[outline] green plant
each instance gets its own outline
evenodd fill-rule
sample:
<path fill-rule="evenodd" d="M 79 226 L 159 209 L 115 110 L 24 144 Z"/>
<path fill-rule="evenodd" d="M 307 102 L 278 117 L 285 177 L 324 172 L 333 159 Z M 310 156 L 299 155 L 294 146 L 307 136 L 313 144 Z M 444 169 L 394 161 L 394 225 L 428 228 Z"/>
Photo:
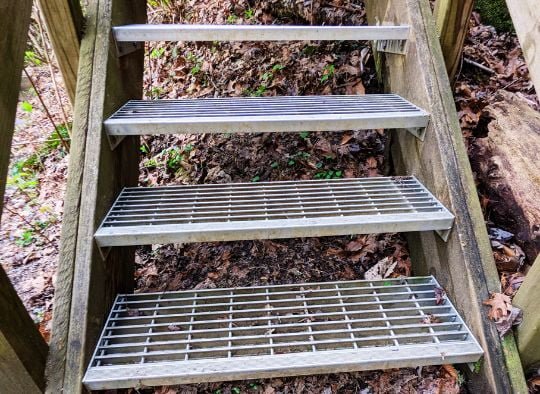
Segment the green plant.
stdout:
<path fill-rule="evenodd" d="M 232 393 L 235 394 L 239 394 L 241 393 L 241 389 L 237 387 L 233 387 L 231 390 Z"/>
<path fill-rule="evenodd" d="M 189 73 L 192 75 L 196 75 L 197 74 L 201 71 L 202 65 L 201 63 L 198 63 L 191 68 Z"/>
<path fill-rule="evenodd" d="M 41 66 L 43 62 L 34 51 L 30 50 L 26 51 L 25 52 L 24 59 L 26 64 L 37 66 Z"/>
<path fill-rule="evenodd" d="M 272 72 L 276 73 L 277 72 L 282 70 L 286 67 L 280 64 L 277 64 L 272 67 Z"/>
<path fill-rule="evenodd" d="M 186 144 L 188 145 L 184 146 L 183 150 L 188 153 L 194 150 L 194 148 L 195 148 L 193 144 Z"/>
<path fill-rule="evenodd" d="M 330 65 L 326 65 L 323 69 L 323 73 L 320 79 L 320 82 L 323 83 L 327 82 L 330 79 L 334 77 L 335 73 L 335 66 L 332 64 L 328 64 Z"/>
<path fill-rule="evenodd" d="M 179 148 L 175 147 L 171 148 L 169 148 L 164 151 L 165 152 L 166 160 L 166 166 L 169 170 L 174 171 L 178 170 L 180 168 L 183 157 Z"/>
<path fill-rule="evenodd" d="M 146 160 L 143 164 L 144 167 L 148 169 L 156 168 L 158 167 L 158 163 L 156 159 L 155 158 L 151 158 L 151 159 Z"/>
<path fill-rule="evenodd" d="M 165 48 L 161 47 L 157 48 L 155 48 L 151 50 L 150 54 L 150 58 L 155 59 L 157 59 L 163 56 L 165 52 Z"/>
<path fill-rule="evenodd" d="M 229 24 L 234 24 L 238 21 L 239 17 L 237 15 L 233 14 L 232 14 L 230 15 L 229 15 L 226 21 Z"/>
<path fill-rule="evenodd" d="M 271 168 L 275 169 L 279 167 L 279 163 L 278 162 L 274 162 L 272 163 L 271 164 Z"/>
<path fill-rule="evenodd" d="M 250 8 L 244 11 L 244 18 L 250 20 L 248 19 L 252 19 L 254 16 L 254 10 Z"/>
<path fill-rule="evenodd" d="M 16 241 L 15 241 L 18 246 L 24 247 L 28 246 L 34 242 L 35 240 L 34 231 L 31 229 L 26 229 Z"/>
<path fill-rule="evenodd" d="M 304 131 L 300 133 L 300 138 L 304 140 L 307 140 L 309 138 L 309 134 L 311 134 L 307 131 Z"/>
<path fill-rule="evenodd" d="M 327 170 L 325 171 L 321 171 L 315 174 L 314 178 L 317 179 L 335 179 L 342 178 L 342 171 L 338 170 L 339 171 L 333 170 Z"/>
<path fill-rule="evenodd" d="M 261 176 L 258 175 L 254 176 L 251 180 L 251 182 L 258 182 L 260 181 L 260 177 Z"/>
<path fill-rule="evenodd" d="M 21 104 L 21 108 L 24 112 L 31 113 L 33 109 L 33 108 L 32 104 L 27 101 L 23 101 Z"/>
<path fill-rule="evenodd" d="M 144 143 L 140 145 L 140 152 L 146 155 L 147 154 L 149 153 L 149 148 L 147 144 L 145 143 Z"/>

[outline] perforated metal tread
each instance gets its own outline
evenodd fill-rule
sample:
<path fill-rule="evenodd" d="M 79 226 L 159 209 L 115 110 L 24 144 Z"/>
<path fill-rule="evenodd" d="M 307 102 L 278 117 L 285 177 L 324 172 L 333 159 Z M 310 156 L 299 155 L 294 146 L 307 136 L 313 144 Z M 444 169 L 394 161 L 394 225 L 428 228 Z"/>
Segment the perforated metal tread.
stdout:
<path fill-rule="evenodd" d="M 314 96 L 241 97 L 237 98 L 214 98 L 167 100 L 131 100 L 104 122 L 107 133 L 114 136 L 131 135 L 197 133 L 288 132 L 309 131 L 331 131 L 382 128 L 388 129 L 399 128 L 413 129 L 427 127 L 429 114 L 396 94 L 373 94 L 371 95 Z"/>
<path fill-rule="evenodd" d="M 153 244 L 283 238 L 371 233 L 442 230 L 449 230 L 452 226 L 454 217 L 415 177 L 379 177 L 371 178 L 252 183 L 172 186 L 151 188 L 127 188 L 123 190 L 94 236 L 101 247 Z"/>
<path fill-rule="evenodd" d="M 440 364 L 476 362 L 484 353 L 448 299 L 443 294 L 433 276 L 374 281 L 356 281 L 188 291 L 118 296 L 112 310 L 84 379 L 84 385 L 93 390 L 135 387 L 145 385 L 163 385 L 365 370 Z"/>
<path fill-rule="evenodd" d="M 218 41 L 280 41 L 339 40 L 407 40 L 410 30 L 409 26 L 303 26 L 281 25 L 210 25 L 176 24 L 137 24 L 113 27 L 113 33 L 117 42 L 177 41 L 207 41 L 211 42 Z"/>

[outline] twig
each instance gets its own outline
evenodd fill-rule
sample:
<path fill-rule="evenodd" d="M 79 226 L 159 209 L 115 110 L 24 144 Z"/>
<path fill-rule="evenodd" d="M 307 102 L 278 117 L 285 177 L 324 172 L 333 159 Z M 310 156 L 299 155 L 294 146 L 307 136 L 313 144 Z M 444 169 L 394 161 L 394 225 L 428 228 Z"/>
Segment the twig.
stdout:
<path fill-rule="evenodd" d="M 71 131 L 67 120 L 67 116 L 63 105 L 56 80 L 56 75 L 54 71 L 50 56 L 47 50 L 45 50 L 45 54 L 47 63 L 48 63 L 54 90 L 58 104 L 61 110 L 65 126 L 69 136 L 71 137 Z M 42 40 L 46 44 L 45 33 L 43 27 L 41 12 L 38 6 L 37 11 L 37 22 Z"/>
<path fill-rule="evenodd" d="M 474 61 L 470 59 L 464 57 L 463 60 L 466 63 L 474 66 L 478 68 L 491 74 L 496 74 L 496 72 L 490 68 Z"/>
<path fill-rule="evenodd" d="M 21 219 L 28 225 L 30 226 L 40 234 L 48 243 L 52 243 L 52 240 L 47 237 L 44 233 L 42 229 L 28 221 L 26 218 L 17 212 L 12 210 L 8 206 L 4 205 L 4 209 L 5 209 L 12 214 L 17 216 Z"/>
<path fill-rule="evenodd" d="M 53 119 L 36 86 L 34 82 L 30 76 L 26 68 L 24 68 L 24 72 L 27 77 L 32 85 L 34 90 L 36 93 L 39 100 L 45 111 L 48 118 L 53 126 L 55 131 L 62 143 L 62 144 L 68 153 L 70 150 L 69 146 L 61 134 L 58 127 L 55 123 Z"/>

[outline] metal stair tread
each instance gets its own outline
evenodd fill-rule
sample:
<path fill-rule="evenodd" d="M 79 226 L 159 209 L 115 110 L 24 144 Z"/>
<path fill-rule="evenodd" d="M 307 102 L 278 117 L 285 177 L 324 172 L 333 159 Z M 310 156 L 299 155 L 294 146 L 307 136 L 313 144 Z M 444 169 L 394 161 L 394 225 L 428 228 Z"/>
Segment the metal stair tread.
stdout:
<path fill-rule="evenodd" d="M 107 133 L 115 136 L 153 134 L 196 133 L 283 132 L 316 131 L 334 131 L 358 129 L 391 128 L 401 128 L 408 129 L 427 127 L 429 115 L 425 111 L 399 96 L 392 94 L 371 94 L 369 95 L 248 97 L 163 100 L 131 100 L 104 122 Z"/>
<path fill-rule="evenodd" d="M 361 41 L 370 40 L 405 40 L 409 37 L 410 26 L 312 26 L 290 25 L 211 25 L 189 24 L 133 24 L 113 27 L 113 34 L 117 42 L 179 41 L 289 41 L 356 40 Z"/>
<path fill-rule="evenodd" d="M 253 287 L 119 295 L 112 309 L 93 357 L 84 379 L 87 388 L 95 390 L 202 382 L 340 372 L 439 364 L 476 362 L 481 356 L 483 351 L 449 300 L 437 295 L 439 286 L 434 277 L 413 277 L 363 281 L 346 281 L 323 283 L 276 285 Z"/>
<path fill-rule="evenodd" d="M 168 186 L 149 188 L 127 188 L 122 191 L 95 234 L 96 241 L 102 247 L 152 244 L 282 238 L 410 231 L 449 230 L 452 226 L 454 217 L 415 177 L 377 177 L 324 180 Z"/>

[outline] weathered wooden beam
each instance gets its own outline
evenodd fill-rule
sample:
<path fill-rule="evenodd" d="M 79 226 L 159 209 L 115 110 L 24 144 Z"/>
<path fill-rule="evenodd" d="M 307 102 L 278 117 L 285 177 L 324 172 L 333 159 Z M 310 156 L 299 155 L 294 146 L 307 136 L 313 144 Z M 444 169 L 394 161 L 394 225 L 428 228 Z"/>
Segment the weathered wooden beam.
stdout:
<path fill-rule="evenodd" d="M 115 296 L 120 292 L 130 292 L 133 286 L 134 250 L 130 248 L 117 248 L 110 250 L 105 261 L 93 238 L 94 232 L 123 186 L 136 186 L 138 178 L 139 140 L 133 137 L 127 138 L 112 152 L 103 128 L 103 120 L 130 99 L 142 97 L 143 49 L 118 58 L 110 34 L 112 24 L 146 23 L 146 0 L 95 0 L 88 6 L 87 25 L 82 44 L 71 156 L 78 156 L 71 159 L 67 193 L 69 199 L 64 216 L 61 252 L 57 285 L 61 290 L 56 293 L 51 348 L 47 371 L 47 393 L 78 393 L 83 391 L 81 380 L 102 327 Z"/>
<path fill-rule="evenodd" d="M 39 393 L 44 387 L 44 371 L 47 346 L 18 296 L 2 267 L 0 265 L 0 391 L 7 393 Z M 9 159 L 21 79 L 22 70 L 32 4 L 31 0 L 12 1 L 0 0 L 0 51 L 2 55 L 0 73 L 0 216 L 2 211 Z"/>
<path fill-rule="evenodd" d="M 525 367 L 531 367 L 540 365 L 540 315 L 538 307 L 538 300 L 540 300 L 540 254 L 529 271 L 522 285 L 515 296 L 513 302 L 515 305 L 523 310 L 523 323 L 517 328 L 517 342 L 521 357 L 522 362 Z"/>
<path fill-rule="evenodd" d="M 435 7 L 434 14 L 446 67 L 450 80 L 454 79 L 460 67 L 462 51 L 465 39 L 468 33 L 468 28 L 469 22 L 473 8 L 474 0 L 438 0 Z"/>
<path fill-rule="evenodd" d="M 511 15 L 514 27 L 518 36 L 525 59 L 528 65 L 531 79 L 536 89 L 537 94 L 540 95 L 540 8 L 537 0 L 505 0 Z"/>
<path fill-rule="evenodd" d="M 76 89 L 80 44 L 80 36 L 83 26 L 82 12 L 80 2 L 75 0 L 38 0 L 37 3 L 45 21 L 46 28 L 56 56 L 68 95 L 72 104 L 74 104 Z"/>
<path fill-rule="evenodd" d="M 407 53 L 403 56 L 387 54 L 381 63 L 387 90 L 401 95 L 430 113 L 430 124 L 427 128 L 424 141 L 402 134 L 392 134 L 392 158 L 397 174 L 414 174 L 455 214 L 456 220 L 447 243 L 431 233 L 408 234 L 415 274 L 434 274 L 443 286 L 486 352 L 480 373 L 470 375 L 470 387 L 472 392 L 484 392 L 509 393 L 526 389 L 523 385 L 524 379 L 514 382 L 507 368 L 499 335 L 494 325 L 487 317 L 482 301 L 488 298 L 490 291 L 500 291 L 500 283 L 493 258 L 467 154 L 464 146 L 444 61 L 433 17 L 428 0 L 367 0 L 366 5 L 369 24 L 406 24 L 413 27 Z"/>

